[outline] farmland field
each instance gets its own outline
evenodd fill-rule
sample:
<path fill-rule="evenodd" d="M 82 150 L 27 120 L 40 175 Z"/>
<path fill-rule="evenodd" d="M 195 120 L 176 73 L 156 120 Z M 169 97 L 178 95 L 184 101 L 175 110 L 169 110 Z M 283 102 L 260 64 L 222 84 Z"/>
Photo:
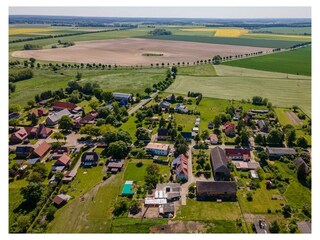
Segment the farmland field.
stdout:
<path fill-rule="evenodd" d="M 249 32 L 249 30 L 241 28 L 190 28 L 188 29 L 181 29 L 181 31 L 192 32 L 212 32 L 215 37 L 240 37 L 240 36 Z"/>
<path fill-rule="evenodd" d="M 274 73 L 220 65 L 215 67 L 218 75 L 217 77 L 198 77 L 178 75 L 176 80 L 165 92 L 174 93 L 185 94 L 189 91 L 200 92 L 206 97 L 226 99 L 233 99 L 237 100 L 246 99 L 250 99 L 256 95 L 261 95 L 269 99 L 273 105 L 286 107 L 290 107 L 294 104 L 298 105 L 309 117 L 311 113 L 311 77 L 290 75 L 278 73 Z"/>
<path fill-rule="evenodd" d="M 225 65 L 262 70 L 276 72 L 280 72 L 292 74 L 303 75 L 311 76 L 311 47 L 306 47 L 290 51 L 273 54 L 251 58 L 244 59 L 227 62 L 223 63 Z"/>
<path fill-rule="evenodd" d="M 292 41 L 273 40 L 257 39 L 229 37 L 215 37 L 205 36 L 193 35 L 195 36 L 189 35 L 178 35 L 156 36 L 150 36 L 142 35 L 141 38 L 153 39 L 164 40 L 183 41 L 194 42 L 208 43 L 217 44 L 236 45 L 245 46 L 259 47 L 274 48 L 288 48 L 293 45 L 301 43 L 301 41 L 297 41 L 291 40 Z"/>
<path fill-rule="evenodd" d="M 265 48 L 231 45 L 210 44 L 206 43 L 167 41 L 150 39 L 134 38 L 129 38 L 125 39 L 100 41 L 86 41 L 78 42 L 73 46 L 67 48 L 45 49 L 39 50 L 17 51 L 12 53 L 12 57 L 27 58 L 33 58 L 42 60 L 61 61 L 65 62 L 114 64 L 127 66 L 134 65 L 147 65 L 159 63 L 163 63 L 192 62 L 212 58 L 213 55 L 219 55 L 224 56 L 244 54 L 262 51 L 267 52 L 273 50 L 270 48 Z M 158 56 L 145 56 L 144 53 L 152 53 Z"/>
<path fill-rule="evenodd" d="M 277 34 L 287 34 L 298 35 L 302 35 L 306 33 L 307 34 L 311 34 L 311 27 L 267 27 L 265 28 L 253 29 L 254 32 L 267 32 L 265 31 L 271 32 Z"/>
<path fill-rule="evenodd" d="M 162 80 L 166 76 L 164 75 L 165 69 L 138 70 L 58 70 L 56 73 L 50 70 L 41 70 L 33 69 L 34 75 L 32 79 L 16 82 L 16 91 L 10 94 L 10 104 L 21 104 L 22 106 L 26 105 L 27 101 L 33 99 L 35 95 L 47 90 L 56 90 L 66 87 L 68 82 L 75 79 L 75 77 L 78 71 L 83 74 L 81 82 L 97 82 L 105 89 L 137 93 L 135 92 L 143 93 L 146 87 L 150 87 L 155 83 Z"/>

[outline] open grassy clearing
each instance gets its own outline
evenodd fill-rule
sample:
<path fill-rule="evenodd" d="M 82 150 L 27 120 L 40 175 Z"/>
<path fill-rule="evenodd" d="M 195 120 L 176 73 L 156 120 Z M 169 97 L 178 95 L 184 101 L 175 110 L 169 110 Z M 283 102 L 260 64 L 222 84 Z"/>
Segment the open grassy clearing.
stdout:
<path fill-rule="evenodd" d="M 176 220 L 197 220 L 201 221 L 220 220 L 225 220 L 234 221 L 239 218 L 241 218 L 241 212 L 239 206 L 237 202 L 224 202 L 220 203 L 212 201 L 198 201 L 190 199 L 187 199 L 187 205 L 180 206 L 179 211 L 178 209 Z"/>
<path fill-rule="evenodd" d="M 129 162 L 126 168 L 124 175 L 124 180 L 130 180 L 135 181 L 139 184 L 143 184 L 144 182 L 144 177 L 146 173 L 146 168 L 153 163 L 152 159 L 147 159 L 145 160 L 141 160 L 143 164 L 141 167 L 137 167 L 137 163 L 141 161 L 139 160 L 133 160 Z M 169 166 L 165 165 L 157 164 L 159 166 L 160 170 L 160 174 L 165 175 L 168 177 L 170 172 L 170 170 Z"/>
<path fill-rule="evenodd" d="M 290 107 L 294 104 L 298 105 L 309 117 L 311 113 L 311 79 L 308 77 L 300 76 L 295 76 L 284 74 L 272 73 L 257 71 L 247 70 L 243 68 L 236 68 L 224 66 L 216 66 L 218 77 L 204 77 L 182 76 L 178 75 L 176 80 L 166 91 L 166 92 L 178 94 L 185 94 L 189 91 L 200 92 L 206 97 L 226 99 L 233 99 L 237 100 L 246 99 L 251 99 L 253 96 L 260 95 L 269 99 L 274 106 Z"/>
<path fill-rule="evenodd" d="M 47 232 L 52 233 L 72 233 L 76 232 L 83 233 L 105 233 L 110 232 L 111 223 L 112 221 L 112 213 L 116 198 L 122 183 L 123 172 L 113 176 L 107 180 L 108 182 L 99 188 L 96 193 L 90 195 L 90 197 L 81 202 L 79 198 L 61 208 L 55 213 L 55 218 L 48 226 Z"/>
<path fill-rule="evenodd" d="M 293 45 L 300 43 L 302 42 L 300 41 L 293 41 L 295 40 L 290 41 L 274 40 L 257 39 L 229 37 L 217 37 L 190 35 L 166 35 L 158 36 L 142 35 L 138 37 L 144 38 L 164 40 L 182 41 L 199 42 L 205 43 L 224 44 L 229 45 L 252 46 L 257 47 L 280 48 L 288 48 Z"/>
<path fill-rule="evenodd" d="M 83 73 L 81 83 L 90 82 L 98 82 L 103 89 L 110 90 L 137 93 L 143 93 L 146 87 L 152 87 L 152 85 L 164 79 L 164 71 L 167 69 L 134 70 L 58 70 L 56 73 L 50 70 L 39 70 L 33 69 L 34 77 L 30 79 L 21 81 L 15 83 L 16 87 L 16 91 L 10 94 L 9 100 L 10 104 L 21 104 L 22 106 L 26 106 L 28 100 L 33 100 L 35 95 L 48 90 L 56 90 L 66 87 L 68 82 L 75 79 L 77 72 Z"/>
<path fill-rule="evenodd" d="M 311 47 L 302 48 L 286 52 L 278 53 L 262 56 L 251 58 L 244 59 L 231 61 L 223 63 L 225 65 L 241 67 L 267 71 L 287 73 L 291 74 L 304 75 L 311 76 Z"/>

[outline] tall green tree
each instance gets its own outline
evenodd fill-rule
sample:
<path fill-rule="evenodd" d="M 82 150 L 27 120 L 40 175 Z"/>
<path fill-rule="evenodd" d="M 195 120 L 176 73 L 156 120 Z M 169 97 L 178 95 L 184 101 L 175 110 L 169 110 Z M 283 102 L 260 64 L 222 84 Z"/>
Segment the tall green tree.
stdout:
<path fill-rule="evenodd" d="M 58 122 L 59 124 L 59 128 L 65 131 L 71 131 L 73 128 L 73 123 L 72 119 L 68 116 L 62 116 Z"/>

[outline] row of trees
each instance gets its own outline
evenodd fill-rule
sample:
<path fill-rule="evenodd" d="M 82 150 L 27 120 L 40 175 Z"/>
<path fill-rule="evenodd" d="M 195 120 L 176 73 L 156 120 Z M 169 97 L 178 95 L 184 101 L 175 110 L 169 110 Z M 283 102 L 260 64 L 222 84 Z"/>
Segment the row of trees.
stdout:
<path fill-rule="evenodd" d="M 24 70 L 20 70 L 15 72 L 11 72 L 9 75 L 9 82 L 15 82 L 28 79 L 32 78 L 33 76 L 34 75 L 32 70 L 30 69 L 22 69 Z"/>

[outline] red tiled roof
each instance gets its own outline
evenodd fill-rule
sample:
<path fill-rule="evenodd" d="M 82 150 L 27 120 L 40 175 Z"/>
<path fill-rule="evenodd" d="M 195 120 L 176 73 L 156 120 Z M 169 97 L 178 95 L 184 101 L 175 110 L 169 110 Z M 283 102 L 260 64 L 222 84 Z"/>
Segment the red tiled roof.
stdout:
<path fill-rule="evenodd" d="M 218 142 L 218 136 L 215 134 L 210 134 L 209 137 L 211 142 Z"/>
<path fill-rule="evenodd" d="M 51 147 L 51 145 L 49 144 L 45 141 L 41 143 L 34 151 L 34 153 L 40 157 L 42 157 L 46 154 L 47 154 Z"/>
<path fill-rule="evenodd" d="M 11 136 L 11 139 L 18 139 L 22 141 L 23 140 L 28 137 L 28 134 L 25 128 L 23 127 L 21 127 L 18 131 L 14 132 Z"/>
<path fill-rule="evenodd" d="M 30 112 L 30 115 L 33 114 L 38 118 L 42 116 L 48 115 L 48 111 L 46 109 L 42 108 L 37 108 Z"/>
<path fill-rule="evenodd" d="M 55 102 L 53 106 L 53 109 L 65 109 L 72 110 L 78 106 L 74 104 L 69 102 Z"/>
<path fill-rule="evenodd" d="M 180 174 L 182 171 L 187 177 L 188 175 L 188 159 L 185 155 L 181 154 L 177 157 L 179 158 L 177 164 L 176 168 L 177 174 Z"/>
<path fill-rule="evenodd" d="M 242 149 L 238 148 L 240 149 L 232 148 L 226 148 L 225 151 L 227 157 L 237 157 L 241 156 L 245 159 L 250 158 L 251 154 L 249 149 Z"/>
<path fill-rule="evenodd" d="M 55 165 L 65 165 L 63 166 L 69 165 L 70 161 L 70 157 L 65 153 L 63 154 L 62 155 L 56 162 Z"/>

